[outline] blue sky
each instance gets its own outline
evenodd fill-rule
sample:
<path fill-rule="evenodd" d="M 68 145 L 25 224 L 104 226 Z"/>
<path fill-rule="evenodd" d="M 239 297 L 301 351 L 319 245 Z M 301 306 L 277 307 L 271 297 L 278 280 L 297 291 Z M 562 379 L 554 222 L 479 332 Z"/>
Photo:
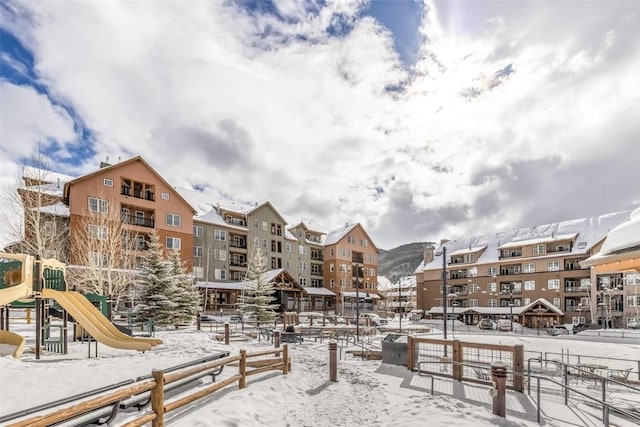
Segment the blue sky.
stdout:
<path fill-rule="evenodd" d="M 0 5 L 0 180 L 10 186 L 37 144 L 47 153 L 56 172 L 78 174 L 90 171 L 107 158 L 113 161 L 141 154 L 173 185 L 203 189 L 217 199 L 249 203 L 269 201 L 290 217 L 315 221 L 330 229 L 348 222 L 362 222 L 380 248 L 390 248 L 403 243 L 480 234 L 633 208 L 640 204 L 638 149 L 640 91 L 635 74 L 640 65 L 639 4 L 633 1 L 408 1 L 189 1 L 34 2 L 5 0 Z M 4 233 L 1 242 L 14 240 Z"/>

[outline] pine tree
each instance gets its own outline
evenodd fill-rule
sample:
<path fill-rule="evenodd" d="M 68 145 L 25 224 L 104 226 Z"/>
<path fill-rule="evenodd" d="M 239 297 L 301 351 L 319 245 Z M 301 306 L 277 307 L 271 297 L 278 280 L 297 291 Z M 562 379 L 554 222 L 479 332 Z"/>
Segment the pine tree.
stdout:
<path fill-rule="evenodd" d="M 143 259 L 142 265 L 136 285 L 138 303 L 134 308 L 134 314 L 137 320 L 141 322 L 146 322 L 152 319 L 156 325 L 168 325 L 173 324 L 174 311 L 177 305 L 172 299 L 175 294 L 175 284 L 172 279 L 170 263 L 162 258 L 162 246 L 155 230 L 150 235 L 150 240 L 148 250 Z"/>
<path fill-rule="evenodd" d="M 175 295 L 171 298 L 176 305 L 173 321 L 176 328 L 181 324 L 193 321 L 199 309 L 200 303 L 200 295 L 196 287 L 194 279 L 192 275 L 187 273 L 183 264 L 179 251 L 171 251 L 169 254 L 169 263 L 171 267 L 171 273 L 172 279 L 175 285 Z"/>
<path fill-rule="evenodd" d="M 251 318 L 257 320 L 258 324 L 265 323 L 270 323 L 274 321 L 276 316 L 275 311 L 278 305 L 272 304 L 276 299 L 274 295 L 275 291 L 272 282 L 268 282 L 265 277 L 267 269 L 262 251 L 258 246 L 253 251 L 243 286 L 244 290 L 240 298 L 240 309 L 245 318 Z"/>

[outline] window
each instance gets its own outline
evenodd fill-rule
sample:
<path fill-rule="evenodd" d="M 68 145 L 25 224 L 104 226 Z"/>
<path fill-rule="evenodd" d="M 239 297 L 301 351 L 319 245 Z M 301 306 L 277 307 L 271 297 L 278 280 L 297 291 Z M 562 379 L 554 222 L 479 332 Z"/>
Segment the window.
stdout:
<path fill-rule="evenodd" d="M 491 267 L 488 267 L 487 270 L 487 276 L 492 276 L 490 277 L 496 276 L 496 271 L 497 271 L 495 266 Z"/>
<path fill-rule="evenodd" d="M 305 255 L 307 253 L 307 249 L 306 246 L 302 245 L 300 245 L 299 248 L 299 254 L 301 255 Z"/>
<path fill-rule="evenodd" d="M 535 263 L 525 263 L 523 266 L 523 272 L 526 273 L 534 273 L 535 271 Z"/>
<path fill-rule="evenodd" d="M 169 193 L 165 192 L 161 192 L 161 198 L 164 200 L 169 200 L 170 198 Z"/>
<path fill-rule="evenodd" d="M 496 282 L 492 282 L 487 284 L 487 291 L 490 292 L 496 292 L 497 290 L 497 284 Z"/>
<path fill-rule="evenodd" d="M 538 244 L 533 246 L 533 254 L 536 255 L 540 255 L 545 253 L 546 252 L 546 248 L 545 245 L 541 244 Z"/>
<path fill-rule="evenodd" d="M 335 281 L 334 279 L 330 279 L 330 286 L 331 288 L 335 287 Z"/>
<path fill-rule="evenodd" d="M 285 268 L 290 269 L 291 269 L 291 261 L 287 259 L 286 261 L 285 259 Z"/>
<path fill-rule="evenodd" d="M 179 227 L 181 226 L 181 217 L 179 214 L 167 213 L 166 214 L 166 225 L 170 226 Z"/>
<path fill-rule="evenodd" d="M 254 229 L 258 230 L 259 228 L 259 221 L 258 219 L 254 219 Z"/>
<path fill-rule="evenodd" d="M 268 231 L 268 225 L 267 221 L 262 221 L 262 231 Z"/>
<path fill-rule="evenodd" d="M 469 288 L 469 293 L 477 293 L 479 290 L 479 285 L 477 284 L 469 284 L 468 290 Z"/>
<path fill-rule="evenodd" d="M 215 269 L 214 274 L 216 280 L 226 280 L 227 276 L 227 274 L 226 270 L 222 269 Z"/>
<path fill-rule="evenodd" d="M 305 278 L 300 278 L 299 281 L 301 286 L 306 287 L 307 285 L 307 279 Z"/>
<path fill-rule="evenodd" d="M 562 245 L 557 245 L 556 247 L 556 251 L 559 252 L 569 252 L 570 250 L 570 245 L 568 244 L 564 244 Z"/>
<path fill-rule="evenodd" d="M 330 272 L 334 272 L 335 271 L 335 267 L 334 263 L 331 263 L 329 267 Z"/>
<path fill-rule="evenodd" d="M 195 237 L 203 237 L 203 228 L 202 226 L 194 225 L 193 228 L 193 233 Z"/>
<path fill-rule="evenodd" d="M 104 267 L 108 266 L 108 258 L 107 254 L 105 254 L 97 252 L 90 252 L 90 261 L 92 266 L 95 267 Z"/>
<path fill-rule="evenodd" d="M 550 290 L 560 289 L 560 280 L 558 279 L 549 279 L 548 282 L 547 288 Z"/>
<path fill-rule="evenodd" d="M 88 227 L 89 237 L 92 239 L 103 240 L 107 240 L 108 238 L 108 230 L 107 226 L 101 226 L 93 225 L 89 224 Z"/>
<path fill-rule="evenodd" d="M 171 250 L 180 250 L 181 248 L 181 239 L 179 238 L 171 237 L 167 237 L 166 240 L 166 249 Z"/>
<path fill-rule="evenodd" d="M 528 281 L 524 281 L 524 290 L 527 291 L 535 291 L 535 280 L 526 280 Z"/>
<path fill-rule="evenodd" d="M 547 271 L 559 271 L 560 269 L 560 263 L 557 259 L 556 261 L 548 261 Z"/>
<path fill-rule="evenodd" d="M 333 248 L 331 248 L 329 252 L 330 252 L 330 257 L 333 257 L 335 253 Z"/>
<path fill-rule="evenodd" d="M 193 256 L 197 258 L 201 258 L 203 255 L 203 248 L 199 246 L 194 246 L 193 251 Z"/>
<path fill-rule="evenodd" d="M 263 239 L 262 242 L 262 247 L 263 249 L 267 249 L 268 247 L 268 241 L 267 239 Z"/>
<path fill-rule="evenodd" d="M 204 278 L 204 268 L 202 267 L 193 267 L 193 274 L 196 279 L 200 279 Z"/>
<path fill-rule="evenodd" d="M 464 255 L 464 262 L 466 263 L 470 263 L 474 262 L 475 257 L 473 253 L 469 253 Z"/>
<path fill-rule="evenodd" d="M 366 239 L 361 239 L 361 246 L 366 247 L 368 247 L 368 240 Z"/>
<path fill-rule="evenodd" d="M 88 208 L 90 212 L 103 213 L 107 213 L 108 211 L 108 201 L 106 200 L 96 198 L 92 197 L 88 197 Z"/>
<path fill-rule="evenodd" d="M 636 285 L 640 286 L 640 273 L 626 273 L 625 276 L 625 284 L 628 286 L 636 286 Z"/>
<path fill-rule="evenodd" d="M 531 299 L 529 298 L 524 298 L 524 304 L 525 306 L 530 304 L 531 303 Z"/>
<path fill-rule="evenodd" d="M 222 241 L 226 241 L 226 231 L 222 230 L 214 230 L 214 240 Z"/>
<path fill-rule="evenodd" d="M 307 266 L 307 263 L 303 261 L 300 261 L 299 264 L 299 268 L 301 271 L 305 271 Z"/>
<path fill-rule="evenodd" d="M 368 271 L 369 278 L 370 277 L 374 277 L 375 275 L 375 270 L 373 268 L 369 268 Z"/>
<path fill-rule="evenodd" d="M 627 301 L 626 303 L 627 307 L 640 307 L 640 295 L 627 295 Z"/>
<path fill-rule="evenodd" d="M 348 243 L 353 244 L 356 242 L 356 241 L 355 237 L 349 236 L 348 237 Z"/>
<path fill-rule="evenodd" d="M 145 224 L 145 219 L 144 212 L 140 211 L 135 211 L 135 224 L 138 225 L 144 226 Z"/>
<path fill-rule="evenodd" d="M 105 178 L 103 180 L 103 185 L 109 187 L 113 187 L 114 183 L 113 179 Z"/>
<path fill-rule="evenodd" d="M 476 299 L 469 299 L 469 307 L 478 307 L 478 300 Z"/>
<path fill-rule="evenodd" d="M 339 256 L 342 257 L 347 257 L 347 250 L 344 248 L 340 248 L 339 251 Z"/>
<path fill-rule="evenodd" d="M 553 300 L 553 305 L 557 307 L 560 307 L 560 298 L 558 297 L 554 297 Z"/>
<path fill-rule="evenodd" d="M 217 248 L 214 252 L 214 258 L 217 259 L 215 260 L 226 261 L 227 257 L 227 254 L 226 250 L 218 249 Z"/>
<path fill-rule="evenodd" d="M 497 303 L 496 299 L 488 299 L 487 303 L 488 307 L 497 307 Z"/>
<path fill-rule="evenodd" d="M 288 253 L 292 252 L 291 251 L 291 244 L 289 243 L 285 243 L 285 251 Z"/>
<path fill-rule="evenodd" d="M 515 293 L 521 293 L 522 291 L 522 283 L 520 282 L 512 282 L 512 291 Z"/>
<path fill-rule="evenodd" d="M 341 272 L 345 272 L 347 271 L 347 267 L 346 264 L 339 264 L 339 271 Z"/>

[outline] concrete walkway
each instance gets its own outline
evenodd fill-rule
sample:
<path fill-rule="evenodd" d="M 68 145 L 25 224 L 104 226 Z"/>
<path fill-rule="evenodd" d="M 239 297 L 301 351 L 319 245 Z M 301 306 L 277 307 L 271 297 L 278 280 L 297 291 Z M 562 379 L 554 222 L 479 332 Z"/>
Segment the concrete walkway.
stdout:
<path fill-rule="evenodd" d="M 563 396 L 558 394 L 543 393 L 541 395 L 541 425 L 599 427 L 603 425 L 602 418 L 602 409 L 593 407 L 578 399 L 570 399 L 569 404 L 565 407 Z M 492 412 L 492 398 L 489 394 L 489 387 L 485 385 L 455 381 L 449 378 L 434 377 L 433 381 L 434 395 L 446 395 L 477 406 L 484 406 Z M 525 421 L 535 425 L 537 421 L 537 407 L 535 399 L 535 392 L 532 387 L 532 396 L 507 390 L 506 402 L 507 406 L 506 420 Z M 422 376 L 410 371 L 406 367 L 387 364 L 383 363 L 375 372 L 376 374 L 395 377 L 398 381 L 401 389 L 417 391 L 430 395 L 432 382 L 430 377 Z M 610 414 L 610 426 L 637 426 L 634 423 Z"/>

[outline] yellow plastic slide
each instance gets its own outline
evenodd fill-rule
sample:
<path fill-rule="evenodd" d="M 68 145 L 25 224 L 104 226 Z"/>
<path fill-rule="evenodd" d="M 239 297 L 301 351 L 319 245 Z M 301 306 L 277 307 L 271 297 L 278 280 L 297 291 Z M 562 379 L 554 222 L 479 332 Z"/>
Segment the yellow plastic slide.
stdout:
<path fill-rule="evenodd" d="M 112 334 L 105 326 L 103 322 L 97 320 L 98 316 L 105 318 L 92 304 L 90 309 L 83 304 L 79 302 L 75 296 L 69 296 L 70 292 L 66 292 L 49 289 L 42 289 L 42 296 L 45 298 L 52 298 L 62 306 L 68 313 L 72 315 L 79 324 L 95 339 L 99 342 L 112 348 L 136 350 L 141 351 L 149 351 L 153 344 L 133 338 L 123 335 L 128 338 L 121 338 Z"/>
<path fill-rule="evenodd" d="M 11 354 L 16 359 L 20 358 L 24 350 L 25 344 L 25 339 L 21 335 L 8 331 L 0 330 L 0 356 L 3 356 Z"/>
<path fill-rule="evenodd" d="M 132 337 L 123 333 L 107 318 L 98 310 L 95 307 L 84 295 L 74 291 L 68 291 L 64 293 L 71 299 L 75 300 L 76 303 L 86 308 L 88 312 L 93 313 L 96 322 L 100 322 L 104 328 L 111 334 L 116 337 L 127 340 L 134 340 L 142 342 L 147 342 L 153 346 L 162 344 L 162 340 L 156 338 L 138 337 Z"/>

